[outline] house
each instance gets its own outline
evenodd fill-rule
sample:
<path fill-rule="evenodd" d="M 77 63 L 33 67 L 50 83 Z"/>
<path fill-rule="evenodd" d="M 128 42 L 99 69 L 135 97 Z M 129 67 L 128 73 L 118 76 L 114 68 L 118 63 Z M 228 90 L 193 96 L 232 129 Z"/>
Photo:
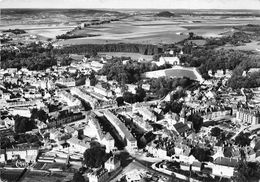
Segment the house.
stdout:
<path fill-rule="evenodd" d="M 92 172 L 87 175 L 89 179 L 89 182 L 107 182 L 108 178 L 108 173 L 107 169 L 103 168 L 98 168 L 100 169 L 96 169 Z"/>
<path fill-rule="evenodd" d="M 14 116 L 17 115 L 29 118 L 31 117 L 31 112 L 29 108 L 27 107 L 16 107 L 9 109 L 10 114 Z"/>
<path fill-rule="evenodd" d="M 0 163 L 5 163 L 6 162 L 5 151 L 4 149 L 0 149 Z"/>
<path fill-rule="evenodd" d="M 106 146 L 106 151 L 107 153 L 115 149 L 115 141 L 114 139 L 108 131 L 100 142 L 101 144 Z"/>
<path fill-rule="evenodd" d="M 114 156 L 110 157 L 105 163 L 105 169 L 109 170 L 107 171 L 109 172 L 114 171 L 120 168 L 121 164 L 120 160 L 118 159 Z"/>
<path fill-rule="evenodd" d="M 191 164 L 191 169 L 192 171 L 196 171 L 200 172 L 201 171 L 202 163 L 198 161 L 193 161 L 192 166 Z"/>
<path fill-rule="evenodd" d="M 78 69 L 76 67 L 70 66 L 67 68 L 68 72 L 73 73 L 73 74 L 77 72 Z"/>
<path fill-rule="evenodd" d="M 230 178 L 234 175 L 235 168 L 237 165 L 239 161 L 238 159 L 234 159 L 225 157 L 219 157 L 214 160 L 213 164 L 209 164 L 209 168 L 210 166 L 212 169 L 212 173 L 213 175 L 225 177 Z"/>
<path fill-rule="evenodd" d="M 67 139 L 68 139 L 72 136 L 71 135 L 70 133 L 64 133 L 63 131 L 56 129 L 51 129 L 50 132 L 50 139 L 55 141 L 56 142 L 61 145 L 65 143 Z"/>
<path fill-rule="evenodd" d="M 97 84 L 97 85 L 93 87 L 94 92 L 95 92 L 104 96 L 108 97 L 112 97 L 113 93 L 112 95 L 112 91 L 103 87 L 102 86 L 101 84 Z"/>
<path fill-rule="evenodd" d="M 138 86 L 134 84 L 126 84 L 128 92 L 131 92 L 132 94 L 136 94 L 136 90 Z"/>
<path fill-rule="evenodd" d="M 175 127 L 173 129 L 180 135 L 186 135 L 187 133 L 190 129 L 186 123 L 178 122 L 180 123 L 177 123 L 173 125 Z"/>
<path fill-rule="evenodd" d="M 186 171 L 190 171 L 191 167 L 189 163 L 183 162 L 181 162 L 180 165 L 180 169 Z"/>

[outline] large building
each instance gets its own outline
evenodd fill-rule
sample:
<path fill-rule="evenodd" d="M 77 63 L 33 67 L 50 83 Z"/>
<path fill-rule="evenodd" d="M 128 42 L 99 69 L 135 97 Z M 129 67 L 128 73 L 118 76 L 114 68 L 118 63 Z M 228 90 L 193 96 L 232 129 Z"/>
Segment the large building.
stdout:
<path fill-rule="evenodd" d="M 153 71 L 147 72 L 143 74 L 143 77 L 150 78 L 168 77 L 177 78 L 181 78 L 186 77 L 192 80 L 195 80 L 201 83 L 205 81 L 204 80 L 198 70 L 194 67 L 187 67 L 179 66 L 175 66 L 173 67 L 168 69 Z"/>
<path fill-rule="evenodd" d="M 258 110 L 254 110 L 244 109 L 240 108 L 242 109 L 238 109 L 236 115 L 236 119 L 237 119 L 243 122 L 244 123 L 248 123 L 252 125 L 260 124 L 260 112 Z"/>
<path fill-rule="evenodd" d="M 88 173 L 89 182 L 107 182 L 109 175 L 108 177 L 108 173 L 107 169 L 103 168 L 98 168 L 100 169 L 97 169 L 90 173 Z"/>
<path fill-rule="evenodd" d="M 110 111 L 109 112 L 108 110 L 104 112 L 104 115 L 108 120 L 115 128 L 126 144 L 126 149 L 130 152 L 134 152 L 137 148 L 137 140 L 136 140 L 128 129 L 122 121 Z"/>
<path fill-rule="evenodd" d="M 106 146 L 106 152 L 108 153 L 114 149 L 115 149 L 115 141 L 113 137 L 112 137 L 110 133 L 104 133 L 101 128 L 99 122 L 95 117 L 91 117 L 89 120 L 89 125 L 91 126 L 92 132 L 94 132 L 94 135 L 100 143 Z"/>
<path fill-rule="evenodd" d="M 90 96 L 84 89 L 80 88 L 77 88 L 75 87 L 71 89 L 71 94 L 76 95 L 86 102 L 88 102 L 92 108 L 93 109 L 95 109 L 98 103 L 98 100 Z"/>

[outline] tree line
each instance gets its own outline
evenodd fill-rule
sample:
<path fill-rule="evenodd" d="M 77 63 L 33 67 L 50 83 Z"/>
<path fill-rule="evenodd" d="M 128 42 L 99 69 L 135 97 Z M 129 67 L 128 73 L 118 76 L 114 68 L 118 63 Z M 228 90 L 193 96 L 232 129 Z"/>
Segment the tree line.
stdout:
<path fill-rule="evenodd" d="M 55 49 L 55 51 L 54 52 L 58 54 L 85 54 L 92 51 L 99 52 L 127 52 L 140 53 L 146 55 L 153 55 L 159 53 L 159 49 L 157 45 L 147 44 L 139 44 L 121 43 L 117 43 L 113 44 L 92 44 L 74 45 L 66 46 L 60 49 Z"/>

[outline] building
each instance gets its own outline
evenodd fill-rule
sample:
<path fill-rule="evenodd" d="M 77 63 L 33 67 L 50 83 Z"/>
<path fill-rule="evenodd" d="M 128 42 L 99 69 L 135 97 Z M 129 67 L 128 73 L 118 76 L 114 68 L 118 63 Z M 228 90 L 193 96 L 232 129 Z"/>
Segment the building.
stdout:
<path fill-rule="evenodd" d="M 75 137 L 73 137 L 69 139 L 68 138 L 67 142 L 70 146 L 69 147 L 69 151 L 72 152 L 78 152 L 82 154 L 88 149 L 90 148 L 90 141 L 86 140 L 81 140 Z"/>
<path fill-rule="evenodd" d="M 88 133 L 92 133 L 91 136 L 97 138 L 98 142 L 106 147 L 106 152 L 108 153 L 114 149 L 115 149 L 115 141 L 113 137 L 112 137 L 110 133 L 105 133 L 100 126 L 99 121 L 94 117 L 90 117 L 89 122 L 90 129 L 84 130 L 84 133 L 88 135 L 89 137 Z"/>
<path fill-rule="evenodd" d="M 180 169 L 186 171 L 190 171 L 191 167 L 189 163 L 183 162 L 181 162 L 180 165 Z"/>
<path fill-rule="evenodd" d="M 90 173 L 88 173 L 89 182 L 107 182 L 108 178 L 108 173 L 107 169 L 103 168 L 98 168 L 100 169 L 97 169 Z"/>
<path fill-rule="evenodd" d="M 39 149 L 37 148 L 29 147 L 31 148 L 18 148 L 6 149 L 6 156 L 7 158 L 5 159 L 9 160 L 18 159 L 22 159 L 26 161 L 27 162 L 35 162 L 37 157 L 39 153 Z"/>
<path fill-rule="evenodd" d="M 137 148 L 137 140 L 136 140 L 128 129 L 120 119 L 114 115 L 111 111 L 108 110 L 104 112 L 104 115 L 108 120 L 115 128 L 124 141 L 124 142 L 126 145 L 126 149 L 130 152 L 134 152 Z"/>
<path fill-rule="evenodd" d="M 4 149 L 0 149 L 0 163 L 5 163 L 6 162 L 5 151 Z"/>
<path fill-rule="evenodd" d="M 80 120 L 85 118 L 85 114 L 84 116 L 80 111 L 80 113 L 76 113 L 64 118 L 60 119 L 54 119 L 47 123 L 47 126 L 50 128 L 54 127 L 58 127 L 64 124 L 70 123 L 76 121 Z"/>
<path fill-rule="evenodd" d="M 235 169 L 239 161 L 238 159 L 234 159 L 225 157 L 219 157 L 215 159 L 213 164 L 209 164 L 209 168 L 210 166 L 212 169 L 212 174 L 216 176 L 224 177 L 229 178 L 233 177 Z"/>
<path fill-rule="evenodd" d="M 135 112 L 137 112 L 142 115 L 144 120 L 149 120 L 155 122 L 157 121 L 157 118 L 155 114 L 146 107 L 137 107 L 139 108 L 135 108 L 134 111 Z"/>
<path fill-rule="evenodd" d="M 95 109 L 98 103 L 98 100 L 90 96 L 84 89 L 76 88 L 75 87 L 71 89 L 71 94 L 76 95 L 86 102 L 89 103 L 93 110 L 94 109 Z"/>
<path fill-rule="evenodd" d="M 71 78 L 62 78 L 58 80 L 54 83 L 56 84 L 68 87 L 72 87 L 76 86 L 76 82 L 75 79 Z"/>
<path fill-rule="evenodd" d="M 187 133 L 190 129 L 188 125 L 185 123 L 180 122 L 178 123 L 177 123 L 173 125 L 175 127 L 173 128 L 178 134 L 184 136 L 182 135 L 187 135 Z"/>
<path fill-rule="evenodd" d="M 9 113 L 14 116 L 17 115 L 29 118 L 31 117 L 31 112 L 29 108 L 27 107 L 17 107 L 9 109 Z"/>
<path fill-rule="evenodd" d="M 59 92 L 59 97 L 69 105 L 67 106 L 79 106 L 81 105 L 81 101 L 80 100 L 76 98 L 72 95 L 66 91 L 65 90 L 61 90 L 63 91 Z"/>
<path fill-rule="evenodd" d="M 105 163 L 105 169 L 109 170 L 107 171 L 109 172 L 114 171 L 120 168 L 121 167 L 121 163 L 119 159 L 118 159 L 114 156 L 110 157 Z"/>
<path fill-rule="evenodd" d="M 242 109 L 238 109 L 236 115 L 236 119 L 240 120 L 243 123 L 247 123 L 253 125 L 255 125 L 260 124 L 260 112 L 258 110 L 254 110 L 244 109 L 240 108 Z"/>
<path fill-rule="evenodd" d="M 155 63 L 157 66 L 161 66 L 165 64 L 178 65 L 180 64 L 180 61 L 178 57 L 165 57 L 161 56 L 159 59 L 159 62 L 155 62 Z"/>
<path fill-rule="evenodd" d="M 146 146 L 146 150 L 155 157 L 162 159 L 169 160 L 170 160 L 170 156 L 167 156 L 167 151 L 165 147 L 159 148 L 155 146 L 153 142 L 152 142 Z"/>
<path fill-rule="evenodd" d="M 146 132 L 153 131 L 153 127 L 150 125 L 148 121 L 146 121 L 141 117 L 135 114 L 131 115 L 133 116 L 129 116 L 132 118 L 134 123 L 138 125 L 138 126 L 146 131 Z"/>
<path fill-rule="evenodd" d="M 101 84 L 97 84 L 97 85 L 93 87 L 94 92 L 95 92 L 102 95 L 106 97 L 112 97 L 112 91 L 108 89 L 104 88 L 103 88 Z"/>

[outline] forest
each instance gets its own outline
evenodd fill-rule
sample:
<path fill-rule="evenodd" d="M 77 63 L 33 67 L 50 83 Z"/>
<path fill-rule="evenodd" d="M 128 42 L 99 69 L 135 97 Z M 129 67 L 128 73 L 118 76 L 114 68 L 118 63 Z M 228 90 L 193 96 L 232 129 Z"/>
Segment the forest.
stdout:
<path fill-rule="evenodd" d="M 157 45 L 145 44 L 136 44 L 120 43 L 114 44 L 91 44 L 77 45 L 73 45 L 61 48 L 62 49 L 56 49 L 53 51 L 57 54 L 86 54 L 86 53 L 95 51 L 96 52 L 127 52 L 140 53 L 146 55 L 152 55 L 160 53 L 160 50 Z"/>

